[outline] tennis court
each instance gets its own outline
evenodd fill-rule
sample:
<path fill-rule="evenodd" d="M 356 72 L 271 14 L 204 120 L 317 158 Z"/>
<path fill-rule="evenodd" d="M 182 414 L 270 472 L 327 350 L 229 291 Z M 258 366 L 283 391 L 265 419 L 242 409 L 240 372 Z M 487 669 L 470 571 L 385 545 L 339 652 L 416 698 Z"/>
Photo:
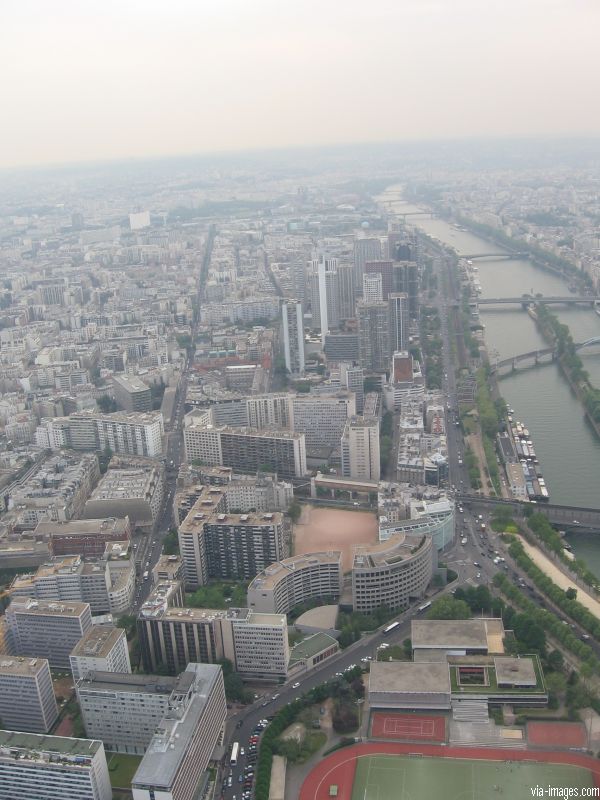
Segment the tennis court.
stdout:
<path fill-rule="evenodd" d="M 492 800 L 503 797 L 507 800 L 531 800 L 533 787 L 542 786 L 546 788 L 550 786 L 578 788 L 580 797 L 582 788 L 594 786 L 593 776 L 589 770 L 574 765 L 545 763 L 438 758 L 415 756 L 372 755 L 359 757 L 357 763 L 351 800 L 414 800 L 444 798 L 448 800 Z"/>
<path fill-rule="evenodd" d="M 375 738 L 381 738 L 441 742 L 445 741 L 446 737 L 445 720 L 443 716 L 426 715 L 403 713 L 394 713 L 372 712 L 371 736 Z"/>

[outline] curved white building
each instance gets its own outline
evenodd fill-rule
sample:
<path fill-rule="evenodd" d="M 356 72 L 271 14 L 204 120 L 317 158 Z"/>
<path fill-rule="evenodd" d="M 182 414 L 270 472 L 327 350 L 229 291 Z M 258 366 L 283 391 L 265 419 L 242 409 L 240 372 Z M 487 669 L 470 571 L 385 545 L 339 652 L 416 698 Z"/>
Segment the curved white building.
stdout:
<path fill-rule="evenodd" d="M 305 554 L 296 556 L 274 563 L 259 573 L 249 585 L 247 593 L 247 604 L 252 610 L 265 613 L 287 614 L 293 607 L 314 597 L 339 597 L 342 589 L 342 567 L 340 550 Z"/>
<path fill-rule="evenodd" d="M 382 606 L 395 610 L 407 607 L 411 601 L 423 596 L 432 578 L 437 562 L 437 551 L 432 537 L 422 534 L 400 533 L 379 544 L 355 547 L 352 574 L 352 594 L 354 611 L 368 613 Z"/>

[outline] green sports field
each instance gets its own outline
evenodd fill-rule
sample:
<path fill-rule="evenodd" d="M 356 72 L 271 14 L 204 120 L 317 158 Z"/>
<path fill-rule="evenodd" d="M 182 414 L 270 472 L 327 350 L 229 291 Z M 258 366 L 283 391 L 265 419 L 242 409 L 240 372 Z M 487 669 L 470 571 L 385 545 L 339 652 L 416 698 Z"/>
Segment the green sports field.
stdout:
<path fill-rule="evenodd" d="M 352 796 L 352 800 L 492 800 L 503 797 L 507 800 L 531 800 L 533 787 L 540 785 L 545 789 L 544 796 L 548 796 L 547 787 L 592 787 L 594 783 L 591 772 L 583 768 L 567 765 L 558 765 L 546 763 L 498 762 L 479 760 L 462 760 L 423 757 L 375 755 L 358 758 Z"/>

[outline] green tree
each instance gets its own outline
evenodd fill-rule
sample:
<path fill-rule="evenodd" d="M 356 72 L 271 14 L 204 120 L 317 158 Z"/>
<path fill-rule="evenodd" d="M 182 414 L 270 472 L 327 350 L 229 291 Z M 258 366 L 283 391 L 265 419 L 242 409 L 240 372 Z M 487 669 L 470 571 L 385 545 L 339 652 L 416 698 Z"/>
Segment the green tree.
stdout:
<path fill-rule="evenodd" d="M 465 600 L 458 600 L 450 595 L 445 595 L 434 600 L 426 618 L 433 620 L 450 620 L 469 619 L 471 616 L 471 611 Z"/>
<path fill-rule="evenodd" d="M 573 587 L 568 587 L 565 593 L 567 599 L 570 600 L 575 600 L 577 596 L 577 590 Z"/>
<path fill-rule="evenodd" d="M 296 524 L 300 517 L 302 512 L 302 508 L 300 504 L 297 500 L 293 500 L 288 509 L 288 513 L 293 523 Z"/>
<path fill-rule="evenodd" d="M 176 528 L 171 528 L 168 533 L 165 537 L 163 541 L 163 547 L 162 552 L 166 555 L 179 555 L 179 547 L 178 534 Z"/>

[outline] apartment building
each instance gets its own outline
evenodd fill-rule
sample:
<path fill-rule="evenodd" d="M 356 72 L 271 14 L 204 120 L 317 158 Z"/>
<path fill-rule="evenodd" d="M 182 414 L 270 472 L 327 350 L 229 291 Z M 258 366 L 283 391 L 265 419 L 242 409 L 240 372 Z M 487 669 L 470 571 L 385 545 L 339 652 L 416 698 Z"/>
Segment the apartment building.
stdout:
<path fill-rule="evenodd" d="M 112 800 L 112 791 L 104 747 L 101 742 L 84 739 L 0 730 L 0 797 L 10 800 L 63 800 L 70 798 L 81 800 Z"/>
<path fill-rule="evenodd" d="M 382 606 L 395 610 L 406 608 L 410 602 L 423 596 L 433 576 L 434 569 L 437 565 L 437 551 L 431 538 L 426 536 L 404 533 L 395 535 L 386 541 L 378 544 L 355 547 L 352 571 L 352 589 L 353 607 L 356 612 L 369 613 Z"/>
<path fill-rule="evenodd" d="M 298 395 L 293 398 L 293 427 L 296 432 L 304 434 L 306 446 L 309 451 L 325 447 L 337 448 L 348 417 L 356 414 L 355 396 L 352 392 L 340 391 L 330 395 L 314 394 Z"/>
<path fill-rule="evenodd" d="M 0 718 L 3 729 L 42 734 L 50 730 L 58 718 L 58 710 L 48 661 L 43 658 L 11 658 L 0 655 Z"/>
<path fill-rule="evenodd" d="M 306 472 L 306 448 L 304 434 L 281 430 L 261 431 L 250 428 L 235 429 L 223 426 L 197 425 L 192 424 L 184 428 L 184 439 L 186 459 L 190 461 L 198 459 L 210 465 L 223 465 L 232 467 L 235 471 L 246 473 L 254 473 L 266 467 L 285 480 L 304 476 Z"/>
<path fill-rule="evenodd" d="M 380 460 L 379 419 L 375 417 L 362 417 L 354 416 L 347 420 L 341 439 L 342 476 L 359 480 L 365 480 L 380 481 Z"/>
<path fill-rule="evenodd" d="M 39 469 L 22 484 L 12 489 L 9 495 L 8 508 L 15 511 L 22 527 L 33 528 L 40 522 L 64 522 L 81 515 L 85 502 L 100 476 L 98 461 L 95 454 L 78 455 L 62 452 L 44 460 Z"/>
<path fill-rule="evenodd" d="M 287 371 L 294 375 L 302 375 L 305 369 L 304 346 L 304 335 L 303 312 L 301 300 L 287 299 L 282 304 L 283 343 L 285 363 Z"/>
<path fill-rule="evenodd" d="M 123 410 L 131 412 L 150 412 L 152 409 L 152 401 L 150 388 L 136 375 L 123 374 L 112 376 L 113 389 L 115 400 L 118 406 Z"/>
<path fill-rule="evenodd" d="M 287 621 L 285 615 L 257 613 L 248 608 L 223 610 L 183 608 L 174 604 L 182 599 L 179 584 L 160 584 L 142 607 L 138 617 L 138 628 L 144 670 L 154 673 L 162 664 L 173 674 L 182 670 L 187 662 L 214 663 L 223 658 L 231 659 L 235 669 L 248 679 L 261 680 L 276 680 L 287 675 L 289 648 L 287 636 Z"/>
<path fill-rule="evenodd" d="M 247 603 L 249 608 L 261 613 L 286 614 L 295 606 L 314 598 L 328 598 L 337 599 L 341 594 L 343 584 L 342 557 L 340 551 L 310 553 L 291 557 L 272 564 L 260 572 L 248 586 L 247 595 Z"/>
<path fill-rule="evenodd" d="M 54 556 L 73 555 L 80 555 L 86 558 L 99 558 L 103 556 L 107 544 L 111 542 L 128 542 L 131 537 L 131 530 L 129 516 L 115 517 L 71 520 L 67 522 L 56 523 L 40 522 L 35 529 L 34 534 L 38 537 L 49 540 L 50 550 Z"/>
<path fill-rule="evenodd" d="M 195 663 L 189 663 L 178 679 L 169 700 L 169 708 L 158 727 L 132 780 L 132 800 L 195 800 L 204 775 L 216 746 L 222 739 L 227 712 L 222 670 L 220 666 Z"/>
<path fill-rule="evenodd" d="M 87 737 L 102 741 L 107 751 L 143 755 L 162 719 L 168 710 L 170 697 L 177 681 L 175 677 L 98 671 L 91 671 L 76 682 L 76 692 Z"/>
<path fill-rule="evenodd" d="M 24 575 L 16 575 L 9 588 L 11 598 L 31 598 L 40 600 L 89 603 L 93 615 L 109 613 L 124 613 L 132 603 L 135 587 L 135 569 L 133 561 L 128 558 L 128 543 L 110 543 L 103 558 L 85 562 L 81 556 L 66 556 L 55 558 L 39 567 L 35 573 Z"/>
<path fill-rule="evenodd" d="M 218 505 L 223 506 L 223 498 L 218 490 L 208 489 L 197 501 L 179 528 L 178 535 L 187 588 L 192 590 L 205 583 L 209 578 L 240 579 L 250 579 L 271 563 L 285 557 L 290 549 L 291 528 L 289 521 L 281 512 L 270 512 L 233 514 L 213 509 L 210 496 L 211 492 L 219 495 Z"/>
<path fill-rule="evenodd" d="M 110 449 L 113 453 L 149 457 L 159 457 L 162 453 L 162 439 L 164 432 L 163 418 L 161 412 L 118 412 L 110 414 L 101 414 L 93 411 L 75 412 L 68 417 L 43 420 L 36 434 L 36 439 L 52 449 L 67 447 L 76 450 L 102 450 Z"/>
<path fill-rule="evenodd" d="M 35 600 L 30 598 L 17 598 L 6 608 L 7 642 L 12 655 L 33 658 L 47 658 L 51 668 L 68 670 L 70 666 L 69 656 L 77 643 L 92 625 L 92 617 L 89 604 L 78 602 L 61 603 Z"/>
<path fill-rule="evenodd" d="M 112 460 L 109 468 L 85 504 L 83 518 L 128 517 L 132 526 L 147 532 L 152 532 L 162 512 L 165 487 L 164 469 L 162 465 L 143 459 L 139 463 L 120 460 Z"/>
<path fill-rule="evenodd" d="M 124 629 L 115 627 L 111 625 L 93 625 L 76 644 L 70 654 L 70 665 L 74 681 L 84 678 L 91 672 L 131 673 L 131 666 L 126 635 Z"/>

